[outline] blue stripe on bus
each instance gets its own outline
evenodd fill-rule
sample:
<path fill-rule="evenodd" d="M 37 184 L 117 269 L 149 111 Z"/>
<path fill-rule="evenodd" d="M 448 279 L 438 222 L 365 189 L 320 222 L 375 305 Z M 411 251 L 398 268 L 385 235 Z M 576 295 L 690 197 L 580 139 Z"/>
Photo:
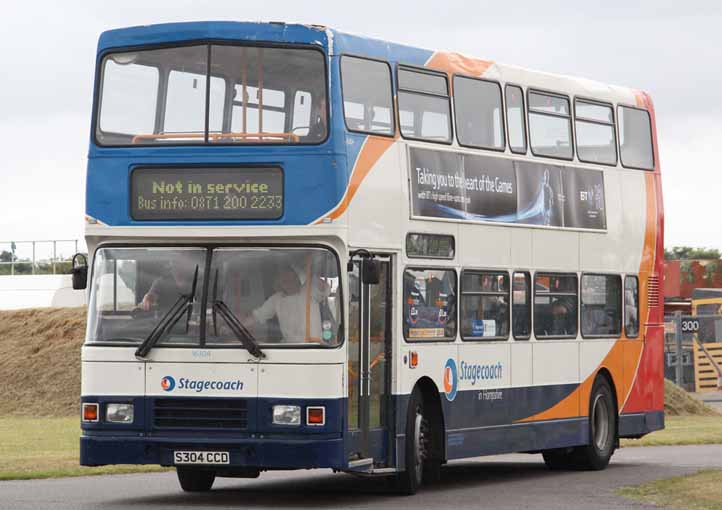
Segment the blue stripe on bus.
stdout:
<path fill-rule="evenodd" d="M 453 401 L 448 401 L 443 393 L 440 394 L 446 430 L 474 427 L 484 427 L 508 424 L 533 416 L 550 408 L 568 396 L 578 387 L 577 383 L 496 389 L 462 390 L 458 391 Z M 398 430 L 404 431 L 406 422 L 406 411 L 410 395 L 396 395 L 397 423 Z"/>
<path fill-rule="evenodd" d="M 423 66 L 430 59 L 434 52 L 426 49 L 412 47 L 400 44 L 334 31 L 334 51 L 337 55 L 345 53 L 389 61 L 391 63 L 398 63 L 416 66 Z"/>

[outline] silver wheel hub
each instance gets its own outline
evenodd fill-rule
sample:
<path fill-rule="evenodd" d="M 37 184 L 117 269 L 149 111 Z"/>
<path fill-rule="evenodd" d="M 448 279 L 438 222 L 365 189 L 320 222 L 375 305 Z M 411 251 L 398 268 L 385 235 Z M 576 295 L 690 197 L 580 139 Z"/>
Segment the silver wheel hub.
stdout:
<path fill-rule="evenodd" d="M 414 442 L 415 450 L 414 455 L 415 465 L 413 466 L 417 482 L 421 483 L 423 475 L 423 469 L 424 463 L 428 457 L 428 451 L 429 431 L 428 423 L 422 414 L 421 409 L 417 409 L 416 411 L 414 423 Z"/>
<path fill-rule="evenodd" d="M 591 419 L 593 440 L 596 447 L 600 450 L 604 450 L 608 444 L 610 432 L 609 419 L 610 415 L 609 404 L 602 394 L 596 396 L 592 408 L 592 415 Z"/>

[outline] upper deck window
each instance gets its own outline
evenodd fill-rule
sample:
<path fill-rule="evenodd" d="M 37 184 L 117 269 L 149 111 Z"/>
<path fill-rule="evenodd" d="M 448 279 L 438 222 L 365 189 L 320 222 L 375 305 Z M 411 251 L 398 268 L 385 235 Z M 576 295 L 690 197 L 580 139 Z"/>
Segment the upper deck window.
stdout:
<path fill-rule="evenodd" d="M 471 147 L 498 150 L 503 150 L 505 146 L 505 141 L 502 108 L 501 87 L 496 82 L 459 76 L 454 76 L 454 102 L 457 136 L 460 145 Z"/>
<path fill-rule="evenodd" d="M 614 122 L 613 106 L 580 100 L 575 100 L 575 121 L 577 152 L 580 161 L 591 163 L 598 163 L 610 165 L 616 165 L 617 161 L 616 138 Z"/>
<path fill-rule="evenodd" d="M 649 113 L 645 110 L 623 106 L 619 106 L 618 110 L 620 139 L 620 149 L 622 165 L 626 167 L 650 170 L 654 169 L 654 158 L 652 146 L 651 125 Z"/>
<path fill-rule="evenodd" d="M 571 127 L 571 118 L 568 97 L 538 92 L 529 92 L 528 96 L 530 143 L 534 155 L 565 159 L 572 159 L 573 155 Z"/>
<path fill-rule="evenodd" d="M 219 45 L 197 45 L 109 54 L 103 59 L 101 72 L 96 137 L 99 144 L 121 146 L 166 144 L 314 144 L 322 142 L 327 135 L 326 73 L 323 53 L 314 49 Z"/>
<path fill-rule="evenodd" d="M 347 56 L 343 56 L 341 60 L 341 71 L 342 79 L 344 112 L 346 124 L 349 130 L 375 134 L 394 135 L 393 105 L 390 69 L 388 63 Z"/>
<path fill-rule="evenodd" d="M 505 89 L 506 101 L 506 110 L 509 144 L 510 149 L 513 153 L 522 154 L 526 154 L 527 150 L 523 92 L 520 86 L 506 85 Z"/>
<path fill-rule="evenodd" d="M 445 143 L 451 143 L 452 134 L 451 129 L 448 84 L 446 77 L 440 74 L 412 70 L 399 67 L 398 74 L 398 97 L 399 119 L 402 137 L 406 138 Z"/>

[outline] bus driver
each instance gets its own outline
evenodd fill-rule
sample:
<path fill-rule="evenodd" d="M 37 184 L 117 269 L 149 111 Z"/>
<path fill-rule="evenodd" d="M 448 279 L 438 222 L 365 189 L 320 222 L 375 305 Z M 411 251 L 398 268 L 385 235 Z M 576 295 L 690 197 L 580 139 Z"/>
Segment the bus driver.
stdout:
<path fill-rule="evenodd" d="M 320 278 L 313 284 L 310 280 L 302 283 L 297 273 L 292 267 L 288 266 L 279 273 L 277 280 L 278 291 L 272 295 L 258 308 L 254 310 L 241 321 L 247 328 L 268 321 L 274 317 L 278 320 L 283 340 L 288 343 L 309 342 L 322 343 L 322 324 L 321 309 L 323 304 L 330 294 L 329 286 Z"/>
<path fill-rule="evenodd" d="M 159 276 L 154 279 L 149 289 L 137 307 L 144 311 L 159 310 L 164 311 L 170 308 L 178 299 L 183 293 L 187 293 L 190 289 L 194 273 L 191 264 L 184 260 L 182 261 L 171 259 L 162 269 Z"/>

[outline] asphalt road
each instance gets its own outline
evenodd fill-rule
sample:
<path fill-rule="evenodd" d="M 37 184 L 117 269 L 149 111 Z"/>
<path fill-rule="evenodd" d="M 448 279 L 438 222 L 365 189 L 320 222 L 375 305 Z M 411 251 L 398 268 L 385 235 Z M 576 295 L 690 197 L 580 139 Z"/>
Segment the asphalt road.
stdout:
<path fill-rule="evenodd" d="M 245 508 L 317 508 L 322 509 L 353 508 L 407 508 L 435 510 L 445 508 L 535 509 L 539 510 L 643 508 L 613 494 L 615 488 L 694 472 L 707 467 L 722 467 L 722 445 L 699 446 L 626 448 L 617 452 L 607 470 L 600 472 L 551 472 L 545 468 L 540 455 L 511 455 L 481 458 L 451 463 L 442 470 L 442 481 L 421 491 L 415 496 L 405 497 L 392 494 L 383 479 L 358 479 L 344 474 L 334 474 L 327 470 L 264 473 L 256 480 L 218 479 L 209 494 L 185 494 L 180 490 L 174 473 L 141 474 L 47 480 L 0 482 L 0 509 L 134 509 Z"/>

